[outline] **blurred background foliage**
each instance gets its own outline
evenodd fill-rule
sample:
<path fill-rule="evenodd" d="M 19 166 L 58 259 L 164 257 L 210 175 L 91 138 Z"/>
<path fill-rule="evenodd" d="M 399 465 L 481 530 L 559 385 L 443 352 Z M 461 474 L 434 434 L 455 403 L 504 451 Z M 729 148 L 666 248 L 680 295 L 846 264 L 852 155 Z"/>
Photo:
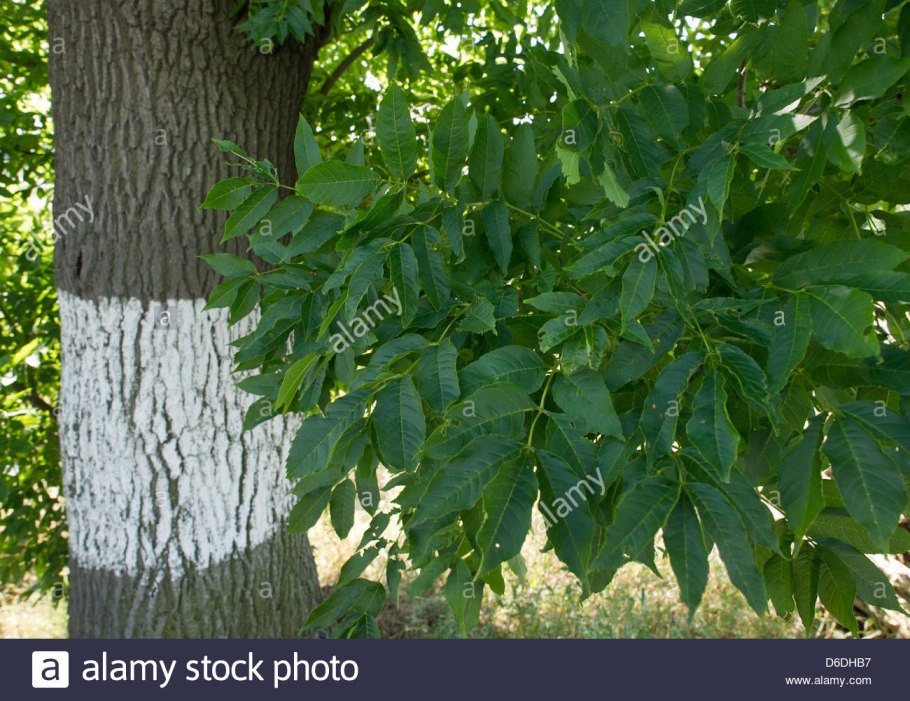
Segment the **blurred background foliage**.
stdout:
<path fill-rule="evenodd" d="M 65 520 L 60 485 L 56 406 L 59 377 L 59 332 L 52 264 L 50 200 L 53 186 L 52 144 L 47 67 L 48 46 L 43 4 L 21 0 L 5 0 L 0 29 L 0 245 L 0 413 L 2 425 L 0 432 L 0 518 L 0 583 L 18 585 L 24 593 L 62 591 L 66 562 Z"/>

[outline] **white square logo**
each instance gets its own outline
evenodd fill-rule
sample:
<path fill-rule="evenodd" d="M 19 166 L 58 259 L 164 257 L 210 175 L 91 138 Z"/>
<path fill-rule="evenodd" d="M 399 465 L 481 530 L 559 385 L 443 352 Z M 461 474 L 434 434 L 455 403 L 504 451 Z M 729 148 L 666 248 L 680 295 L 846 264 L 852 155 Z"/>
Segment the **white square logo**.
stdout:
<path fill-rule="evenodd" d="M 32 656 L 32 688 L 69 688 L 69 655 L 67 651 L 33 651 Z"/>

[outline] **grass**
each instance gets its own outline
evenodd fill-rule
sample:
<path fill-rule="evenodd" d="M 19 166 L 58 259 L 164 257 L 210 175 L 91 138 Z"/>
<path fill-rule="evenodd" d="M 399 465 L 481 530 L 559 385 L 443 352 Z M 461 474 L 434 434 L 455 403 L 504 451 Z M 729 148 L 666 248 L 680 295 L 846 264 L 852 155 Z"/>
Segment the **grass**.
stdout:
<path fill-rule="evenodd" d="M 522 552 L 528 570 L 523 583 L 511 570 L 506 573 L 506 591 L 501 598 L 489 593 L 485 597 L 479 624 L 470 636 L 476 638 L 799 638 L 804 636 L 802 625 L 795 619 L 784 620 L 772 614 L 758 616 L 748 606 L 744 598 L 729 581 L 716 555 L 712 557 L 709 581 L 701 606 L 691 621 L 686 607 L 679 600 L 679 593 L 667 561 L 658 559 L 658 566 L 665 575 L 662 579 L 643 566 L 634 563 L 621 569 L 606 591 L 581 602 L 577 580 L 549 553 L 541 553 L 545 540 L 537 529 L 526 542 Z M 435 591 L 411 600 L 403 593 L 398 606 L 388 605 L 379 620 L 384 637 L 431 638 L 458 637 L 457 626 L 439 587 Z M 324 517 L 310 535 L 323 586 L 331 586 L 342 564 L 354 551 L 368 522 L 359 511 L 357 524 L 345 540 L 339 541 Z M 378 558 L 363 575 L 383 581 L 385 561 Z M 407 578 L 401 587 L 406 590 Z"/>
<path fill-rule="evenodd" d="M 34 597 L 30 600 L 24 601 L 20 599 L 21 590 L 17 588 L 2 588 L 0 592 L 0 638 L 67 638 L 67 622 L 65 600 L 55 607 L 50 596 L 40 598 Z"/>
<path fill-rule="evenodd" d="M 523 582 L 510 571 L 506 575 L 506 591 L 502 597 L 486 594 L 478 626 L 470 635 L 475 638 L 798 638 L 804 635 L 801 624 L 796 619 L 782 620 L 772 613 L 760 618 L 749 608 L 741 594 L 729 582 L 720 562 L 712 556 L 710 579 L 700 608 L 690 622 L 687 608 L 679 600 L 679 594 L 666 560 L 658 557 L 658 566 L 665 577 L 660 578 L 643 566 L 632 564 L 621 569 L 608 589 L 581 602 L 576 579 L 549 553 L 542 553 L 543 537 L 531 534 L 522 552 L 528 569 Z M 409 638 L 457 638 L 457 627 L 439 588 L 425 595 L 409 600 L 404 592 L 397 607 L 389 603 L 379 620 L 384 637 Z M 0 638 L 66 638 L 65 601 L 55 608 L 49 596 L 39 600 L 19 601 L 17 590 L 0 590 Z M 359 511 L 357 523 L 347 538 L 339 541 L 325 517 L 310 534 L 322 585 L 331 587 L 343 562 L 353 553 L 367 525 L 368 519 Z M 377 559 L 364 575 L 383 581 L 385 562 Z M 838 634 L 829 620 L 822 618 L 814 634 L 825 637 Z M 406 593 L 407 579 L 401 589 Z"/>

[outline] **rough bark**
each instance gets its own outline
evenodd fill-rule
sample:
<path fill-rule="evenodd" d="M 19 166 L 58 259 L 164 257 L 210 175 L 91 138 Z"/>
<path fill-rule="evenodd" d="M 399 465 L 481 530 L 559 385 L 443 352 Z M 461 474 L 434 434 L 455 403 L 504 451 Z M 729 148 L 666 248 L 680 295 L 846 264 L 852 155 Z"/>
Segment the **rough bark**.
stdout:
<path fill-rule="evenodd" d="M 279 48 L 267 56 L 246 45 L 227 17 L 234 0 L 48 0 L 56 164 L 55 219 L 58 238 L 54 262 L 61 309 L 62 366 L 60 432 L 70 537 L 70 634 L 75 637 L 214 636 L 294 636 L 320 591 L 307 539 L 288 535 L 283 522 L 289 503 L 282 448 L 290 440 L 288 425 L 275 421 L 244 435 L 239 428 L 248 400 L 233 386 L 225 314 L 202 312 L 204 299 L 217 279 L 198 256 L 218 250 L 223 216 L 197 209 L 211 184 L 233 173 L 211 143 L 212 137 L 233 140 L 258 157 L 272 157 L 282 173 L 293 174 L 292 136 L 321 36 L 304 46 Z"/>

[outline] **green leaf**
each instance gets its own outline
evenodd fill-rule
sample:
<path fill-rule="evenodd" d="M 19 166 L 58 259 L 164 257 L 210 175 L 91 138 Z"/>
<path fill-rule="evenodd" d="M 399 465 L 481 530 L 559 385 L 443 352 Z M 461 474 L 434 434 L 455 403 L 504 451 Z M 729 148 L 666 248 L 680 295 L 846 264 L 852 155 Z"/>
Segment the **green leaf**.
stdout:
<path fill-rule="evenodd" d="M 390 382 L 377 394 L 373 420 L 378 440 L 379 453 L 384 465 L 393 470 L 414 470 L 417 466 L 417 454 L 426 439 L 426 426 L 421 401 L 413 382 L 409 375 Z"/>
<path fill-rule="evenodd" d="M 349 164 L 343 161 L 331 160 L 312 165 L 296 183 L 296 192 L 317 204 L 336 206 L 346 206 L 358 204 L 363 198 L 374 191 L 378 183 L 377 175 L 368 167 Z"/>
<path fill-rule="evenodd" d="M 640 420 L 643 432 L 649 443 L 649 453 L 660 455 L 669 453 L 676 436 L 676 428 L 680 411 L 679 396 L 687 387 L 691 376 L 704 359 L 703 352 L 689 352 L 674 360 L 663 368 L 644 404 Z"/>
<path fill-rule="evenodd" d="M 379 107 L 376 132 L 377 140 L 384 162 L 391 175 L 395 178 L 406 180 L 414 173 L 417 163 L 417 145 L 416 132 L 410 116 L 409 109 L 404 92 L 396 85 L 392 84 L 387 90 Z"/>
<path fill-rule="evenodd" d="M 513 457 L 522 446 L 519 442 L 503 436 L 486 435 L 477 437 L 463 450 L 434 475 L 407 525 L 409 529 L 427 521 L 448 516 L 453 513 L 473 507 L 480 498 L 484 489 L 497 473 L 502 462 Z"/>
<path fill-rule="evenodd" d="M 874 563 L 862 554 L 847 544 L 831 540 L 824 540 L 819 542 L 817 549 L 825 562 L 839 562 L 842 567 L 834 564 L 834 569 L 841 570 L 845 569 L 852 573 L 858 596 L 867 604 L 900 612 L 906 613 L 901 606 L 888 576 L 878 569 Z"/>
<path fill-rule="evenodd" d="M 354 515 L 356 496 L 356 487 L 351 480 L 346 479 L 337 485 L 332 492 L 329 504 L 331 525 L 339 538 L 346 538 L 354 523 Z"/>
<path fill-rule="evenodd" d="M 520 388 L 513 384 L 496 382 L 484 386 L 458 404 L 454 405 L 447 411 L 446 417 L 450 423 L 437 428 L 431 436 L 424 448 L 424 453 L 433 458 L 449 458 L 463 448 L 472 438 L 485 434 L 509 435 L 516 437 L 524 437 L 524 414 L 535 407 L 527 396 Z"/>
<path fill-rule="evenodd" d="M 614 409 L 611 397 L 601 375 L 586 367 L 571 374 L 561 373 L 557 375 L 552 389 L 554 402 L 581 427 L 588 431 L 622 438 L 623 434 L 621 425 Z"/>
<path fill-rule="evenodd" d="M 678 13 L 685 16 L 691 16 L 701 18 L 705 18 L 709 17 L 720 9 L 726 4 L 725 0 L 684 0 L 679 8 Z"/>
<path fill-rule="evenodd" d="M 701 81 L 706 92 L 712 94 L 719 94 L 723 92 L 733 79 L 744 59 L 751 55 L 764 36 L 763 32 L 754 30 L 745 32 L 739 36 L 721 53 L 710 61 L 702 74 Z"/>
<path fill-rule="evenodd" d="M 418 362 L 416 372 L 417 385 L 421 395 L 434 411 L 441 413 L 460 395 L 459 383 L 456 368 L 457 351 L 449 338 L 445 338 L 438 346 L 431 347 L 423 351 Z"/>
<path fill-rule="evenodd" d="M 480 333 L 495 332 L 496 326 L 495 311 L 495 307 L 489 300 L 481 296 L 477 296 L 471 303 L 463 319 L 458 326 L 458 330 L 474 333 Z"/>
<path fill-rule="evenodd" d="M 287 462 L 288 476 L 293 479 L 299 479 L 307 475 L 315 473 L 325 468 L 339 438 L 354 422 L 363 417 L 364 409 L 364 395 L 359 392 L 351 392 L 331 405 L 324 416 L 316 414 L 305 419 L 298 430 L 290 449 Z"/>
<path fill-rule="evenodd" d="M 813 546 L 806 542 L 801 548 L 793 561 L 793 593 L 796 607 L 804 626 L 807 637 L 811 634 L 813 624 L 815 619 L 816 605 L 818 598 L 819 574 L 819 558 Z"/>
<path fill-rule="evenodd" d="M 236 296 L 230 305 L 229 324 L 233 325 L 253 311 L 259 301 L 260 295 L 261 287 L 256 280 L 247 280 L 240 288 Z"/>
<path fill-rule="evenodd" d="M 507 200 L 516 205 L 524 207 L 530 203 L 534 190 L 539 169 L 536 156 L 535 141 L 533 129 L 530 124 L 522 123 L 516 129 L 505 157 L 502 184 L 502 190 Z"/>
<path fill-rule="evenodd" d="M 385 599 L 385 591 L 381 584 L 363 579 L 356 579 L 346 585 L 338 588 L 327 598 L 312 610 L 305 624 L 308 629 L 326 628 L 334 625 L 346 614 L 352 611 L 372 611 L 374 615 L 378 613 Z"/>
<path fill-rule="evenodd" d="M 608 527 L 605 537 L 605 544 L 592 563 L 592 567 L 603 569 L 617 569 L 623 562 L 623 552 L 634 556 L 652 540 L 667 520 L 677 502 L 680 492 L 680 485 L 676 482 L 670 482 L 660 478 L 650 478 L 639 483 L 624 496 L 616 508 L 616 516 L 612 525 Z"/>
<path fill-rule="evenodd" d="M 504 275 L 508 273 L 513 247 L 511 231 L 509 221 L 509 211 L 501 202 L 495 202 L 485 207 L 482 213 L 482 218 L 486 237 L 498 265 Z"/>
<path fill-rule="evenodd" d="M 856 594 L 856 587 L 853 576 L 850 570 L 842 560 L 830 556 L 826 557 L 823 548 L 818 548 L 821 558 L 819 576 L 819 598 L 827 610 L 857 637 L 859 633 L 858 626 L 853 610 L 853 605 Z"/>
<path fill-rule="evenodd" d="M 277 186 L 265 186 L 254 191 L 235 209 L 226 222 L 222 242 L 226 241 L 246 233 L 266 215 L 277 199 Z"/>
<path fill-rule="evenodd" d="M 568 416 L 562 414 L 547 412 L 547 422 L 545 432 L 545 444 L 549 452 L 558 455 L 572 465 L 573 469 L 580 475 L 585 475 L 598 460 L 597 452 L 593 443 L 585 437 L 584 432 L 574 424 Z"/>
<path fill-rule="evenodd" d="M 419 294 L 419 277 L 418 262 L 413 250 L 407 242 L 401 242 L 391 249 L 389 255 L 389 262 L 390 276 L 395 290 L 397 290 L 401 306 L 401 318 L 403 328 L 408 327 L 416 314 Z"/>
<path fill-rule="evenodd" d="M 768 348 L 768 377 L 769 391 L 776 395 L 784 386 L 792 373 L 802 361 L 807 351 L 812 330 L 809 301 L 802 295 L 793 295 L 787 300 L 780 316 L 776 314 Z"/>
<path fill-rule="evenodd" d="M 806 12 L 801 0 L 790 0 L 783 13 L 777 26 L 772 28 L 763 42 L 761 56 L 753 62 L 759 70 L 770 74 L 781 84 L 792 82 L 805 77 L 809 41 Z"/>
<path fill-rule="evenodd" d="M 262 236 L 270 237 L 276 240 L 289 233 L 297 233 L 306 223 L 313 210 L 313 205 L 302 197 L 292 195 L 281 200 L 271 209 L 263 220 L 256 233 Z"/>
<path fill-rule="evenodd" d="M 821 442 L 821 429 L 824 422 L 822 415 L 811 419 L 808 427 L 798 443 L 788 450 L 782 457 L 779 472 L 781 502 L 786 514 L 787 520 L 794 533 L 794 539 L 799 542 L 824 506 L 819 450 Z"/>
<path fill-rule="evenodd" d="M 910 303 L 910 273 L 894 271 L 871 270 L 844 275 L 842 281 L 845 286 L 857 288 L 869 294 L 876 300 L 895 303 Z"/>
<path fill-rule="evenodd" d="M 344 563 L 338 576 L 337 586 L 343 586 L 360 577 L 369 565 L 376 559 L 379 554 L 379 548 L 374 546 L 358 552 L 353 555 Z"/>
<path fill-rule="evenodd" d="M 622 136 L 624 148 L 627 153 L 633 169 L 640 177 L 657 176 L 662 160 L 652 135 L 645 122 L 637 113 L 629 109 L 625 105 L 621 105 L 619 110 L 615 112 L 616 121 Z"/>
<path fill-rule="evenodd" d="M 779 286 L 793 288 L 811 285 L 844 284 L 855 276 L 859 269 L 864 272 L 876 270 L 890 270 L 908 258 L 908 254 L 889 244 L 871 239 L 834 242 L 816 246 L 808 251 L 791 256 L 778 267 L 773 278 Z"/>
<path fill-rule="evenodd" d="M 764 580 L 771 599 L 778 616 L 782 617 L 786 616 L 793 611 L 795 603 L 793 597 L 793 566 L 792 561 L 774 553 L 765 563 L 763 569 Z"/>
<path fill-rule="evenodd" d="M 584 298 L 577 294 L 572 292 L 547 292 L 540 295 L 533 297 L 524 300 L 524 303 L 541 311 L 560 314 L 573 310 L 577 312 L 581 310 L 585 303 Z"/>
<path fill-rule="evenodd" d="M 806 293 L 809 297 L 814 335 L 822 345 L 850 357 L 861 358 L 879 354 L 879 342 L 873 327 L 873 301 L 870 296 L 858 290 L 838 286 L 813 288 Z"/>
<path fill-rule="evenodd" d="M 837 126 L 836 131 L 837 137 L 833 140 L 827 157 L 845 173 L 861 173 L 862 163 L 865 152 L 866 136 L 864 122 L 855 114 L 848 110 L 844 114 Z"/>
<path fill-rule="evenodd" d="M 474 627 L 478 621 L 483 595 L 483 583 L 477 583 L 473 581 L 470 570 L 463 560 L 458 560 L 452 568 L 444 588 L 444 594 L 448 604 L 452 610 L 462 635 L 466 635 L 468 631 Z"/>
<path fill-rule="evenodd" d="M 816 120 L 810 127 L 806 136 L 800 145 L 795 166 L 800 170 L 792 177 L 790 205 L 793 210 L 798 209 L 803 203 L 811 188 L 817 184 L 823 174 L 826 161 L 827 149 L 831 140 L 829 136 L 830 130 L 826 129 L 820 120 Z"/>
<path fill-rule="evenodd" d="M 487 199 L 497 191 L 501 185 L 505 144 L 505 140 L 496 121 L 491 115 L 487 114 L 481 118 L 475 135 L 474 142 L 469 158 L 469 177 L 472 183 L 477 187 L 481 199 Z"/>
<path fill-rule="evenodd" d="M 283 411 L 289 408 L 309 370 L 314 366 L 319 359 L 317 355 L 309 355 L 295 361 L 290 367 L 285 374 L 279 389 L 275 405 L 276 410 Z"/>
<path fill-rule="evenodd" d="M 686 433 L 711 468 L 722 481 L 728 481 L 732 467 L 736 457 L 740 437 L 727 412 L 726 405 L 727 395 L 724 389 L 723 379 L 715 369 L 705 379 L 694 400 L 692 416 L 686 426 Z"/>
<path fill-rule="evenodd" d="M 538 335 L 540 350 L 546 353 L 555 348 L 569 338 L 579 332 L 575 317 L 569 316 L 553 318 L 540 327 Z"/>
<path fill-rule="evenodd" d="M 214 287 L 203 310 L 228 307 L 232 304 L 243 286 L 247 283 L 248 277 L 236 277 L 225 280 Z"/>
<path fill-rule="evenodd" d="M 745 596 L 751 607 L 759 614 L 763 614 L 767 608 L 767 598 L 764 586 L 764 580 L 756 565 L 752 548 L 749 542 L 742 520 L 728 500 L 714 487 L 700 482 L 688 485 L 705 528 L 718 547 L 721 556 L 732 582 Z"/>
<path fill-rule="evenodd" d="M 295 163 L 298 177 L 302 177 L 307 170 L 311 167 L 321 162 L 322 160 L 312 129 L 306 120 L 301 114 L 296 128 L 294 142 L 294 149 Z"/>
<path fill-rule="evenodd" d="M 840 408 L 850 419 L 858 424 L 866 431 L 879 439 L 896 444 L 903 451 L 910 452 L 910 422 L 903 416 L 892 409 L 887 408 L 883 402 L 856 401 L 843 405 Z"/>
<path fill-rule="evenodd" d="M 907 498 L 906 489 L 898 468 L 880 449 L 878 445 L 869 434 L 853 422 L 836 419 L 830 428 L 823 449 L 832 464 L 834 476 L 849 513 L 868 529 L 873 541 L 884 551 L 898 521 Z"/>
<path fill-rule="evenodd" d="M 852 66 L 840 84 L 839 89 L 834 99 L 834 107 L 841 107 L 849 106 L 858 101 L 882 97 L 888 89 L 898 81 L 910 68 L 910 57 L 898 58 L 887 56 L 873 56 Z"/>
<path fill-rule="evenodd" d="M 427 297 L 434 308 L 441 309 L 448 304 L 451 292 L 449 278 L 443 259 L 435 247 L 442 240 L 439 232 L 434 228 L 424 225 L 420 225 L 414 230 L 411 240 L 412 246 L 418 265 L 418 275 L 422 286 L 426 293 Z"/>
<path fill-rule="evenodd" d="M 707 585 L 709 571 L 708 556 L 701 527 L 691 501 L 685 494 L 681 494 L 679 500 L 670 515 L 664 528 L 664 541 L 673 571 L 680 589 L 681 600 L 687 605 L 691 618 L 697 609 Z"/>
<path fill-rule="evenodd" d="M 899 526 L 895 527 L 890 536 L 887 548 L 883 550 L 881 546 L 873 541 L 867 529 L 842 509 L 829 507 L 822 510 L 808 530 L 808 535 L 814 538 L 832 538 L 848 544 L 861 552 L 868 553 L 878 553 L 885 552 L 893 554 L 907 552 L 910 548 L 910 532 Z"/>
<path fill-rule="evenodd" d="M 294 505 L 288 518 L 288 530 L 293 533 L 305 533 L 316 524 L 328 505 L 331 495 L 331 488 L 323 487 L 305 495 Z"/>
<path fill-rule="evenodd" d="M 656 279 L 657 265 L 653 257 L 642 263 L 639 257 L 635 256 L 625 271 L 622 278 L 622 289 L 620 299 L 620 306 L 623 328 L 627 327 L 632 321 L 637 321 L 642 313 L 649 305 L 654 295 Z"/>
<path fill-rule="evenodd" d="M 604 193 L 607 198 L 619 207 L 624 208 L 628 205 L 630 199 L 629 195 L 623 187 L 619 185 L 615 173 L 605 161 L 603 172 L 597 176 L 597 180 L 604 189 Z"/>
<path fill-rule="evenodd" d="M 829 387 L 848 388 L 859 386 L 880 387 L 890 389 L 901 394 L 910 394 L 910 352 L 892 345 L 884 345 L 881 349 L 881 358 L 867 358 L 857 362 L 839 354 L 831 353 L 817 360 L 818 366 L 813 374 Z"/>
<path fill-rule="evenodd" d="M 373 284 L 381 280 L 383 275 L 387 254 L 385 250 L 381 249 L 374 253 L 370 254 L 355 267 L 348 281 L 347 295 L 344 308 L 345 314 L 348 319 L 354 319 L 361 301 Z M 364 317 L 367 321 L 371 321 L 368 307 L 364 312 Z M 381 311 L 373 307 L 377 317 L 381 317 Z M 385 305 L 387 309 L 390 305 Z"/>
<path fill-rule="evenodd" d="M 649 21 L 642 21 L 639 26 L 645 37 L 649 53 L 663 77 L 672 82 L 684 82 L 693 69 L 693 62 L 685 43 L 681 41 L 673 28 Z"/>
<path fill-rule="evenodd" d="M 553 510 L 559 511 L 557 500 L 579 486 L 579 476 L 562 458 L 550 452 L 538 449 L 536 453 L 539 469 L 537 474 L 540 485 L 540 495 L 539 508 L 547 528 L 548 539 L 552 543 L 557 556 L 579 580 L 585 593 L 589 591 L 587 572 L 592 550 L 594 531 L 594 522 L 587 499 L 578 501 L 576 506 L 565 511 L 562 516 L 556 515 Z"/>
<path fill-rule="evenodd" d="M 721 361 L 721 366 L 728 374 L 740 397 L 750 404 L 759 411 L 766 412 L 769 398 L 769 393 L 766 376 L 754 359 L 740 348 L 728 343 L 722 342 L 716 344 L 715 348 Z"/>
<path fill-rule="evenodd" d="M 249 156 L 234 142 L 227 140 L 212 139 L 213 143 L 224 153 L 229 153 L 237 156 L 245 160 L 251 160 Z"/>
<path fill-rule="evenodd" d="M 727 482 L 721 481 L 692 450 L 687 450 L 682 453 L 687 473 L 697 481 L 705 483 L 713 487 L 722 494 L 729 504 L 736 510 L 752 541 L 774 552 L 780 552 L 779 542 L 772 525 L 771 515 L 755 488 L 739 471 L 732 471 Z"/>
<path fill-rule="evenodd" d="M 215 184 L 207 195 L 199 209 L 232 210 L 240 205 L 250 194 L 252 186 L 257 182 L 255 178 L 247 177 L 238 177 L 223 180 Z"/>
<path fill-rule="evenodd" d="M 587 0 L 581 4 L 581 25 L 588 34 L 594 38 L 628 52 L 628 35 L 630 16 L 629 0 Z"/>
<path fill-rule="evenodd" d="M 433 182 L 447 193 L 452 194 L 457 183 L 461 176 L 463 164 L 468 152 L 468 124 L 466 112 L 460 100 L 454 99 L 447 104 L 440 113 L 432 133 L 431 160 L 433 168 Z"/>
<path fill-rule="evenodd" d="M 462 369 L 459 374 L 464 395 L 468 396 L 481 387 L 495 381 L 515 384 L 529 394 L 538 390 L 543 384 L 547 367 L 542 360 L 532 349 L 514 345 L 503 347 L 490 351 Z"/>
<path fill-rule="evenodd" d="M 760 167 L 773 170 L 791 170 L 795 168 L 782 156 L 762 145 L 754 144 L 746 144 L 741 147 L 741 152 L 748 156 L 752 162 Z"/>
<path fill-rule="evenodd" d="M 657 134 L 670 144 L 677 147 L 680 133 L 689 125 L 689 109 L 679 89 L 672 85 L 652 85 L 646 87 L 638 93 L 648 119 Z"/>
<path fill-rule="evenodd" d="M 779 4 L 776 0 L 731 0 L 730 8 L 733 13 L 747 21 L 755 23 L 760 18 L 772 18 Z"/>
<path fill-rule="evenodd" d="M 482 558 L 479 572 L 483 574 L 520 553 L 522 545 L 531 528 L 531 512 L 537 497 L 537 483 L 532 466 L 525 456 L 504 463 L 497 474 L 483 491 L 483 505 L 484 519 L 475 539 Z"/>
<path fill-rule="evenodd" d="M 216 253 L 212 254 L 200 256 L 215 272 L 222 276 L 229 277 L 246 276 L 257 272 L 255 265 L 250 260 L 226 253 Z"/>

